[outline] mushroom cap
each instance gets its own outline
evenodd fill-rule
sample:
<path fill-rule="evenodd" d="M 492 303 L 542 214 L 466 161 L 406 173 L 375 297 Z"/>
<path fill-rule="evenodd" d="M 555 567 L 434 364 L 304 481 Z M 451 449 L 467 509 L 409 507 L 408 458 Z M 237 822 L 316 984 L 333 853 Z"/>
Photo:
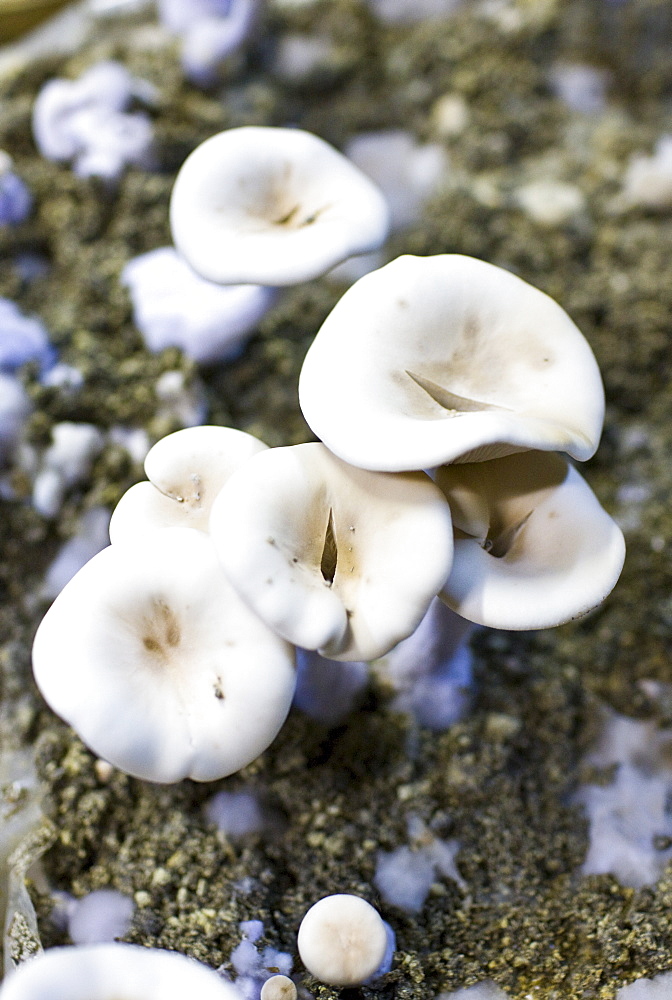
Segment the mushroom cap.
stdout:
<path fill-rule="evenodd" d="M 414 630 L 449 573 L 452 556 L 452 527 L 449 509 L 441 492 L 424 473 L 373 473 L 348 466 L 317 442 L 265 451 L 254 457 L 230 477 L 211 508 L 210 533 L 227 576 L 256 613 L 271 627 L 294 644 L 338 660 L 369 660 L 381 655 Z"/>
<path fill-rule="evenodd" d="M 281 974 L 271 976 L 263 985 L 260 994 L 260 1000 L 297 1000 L 298 992 L 295 984 L 290 978 Z"/>
<path fill-rule="evenodd" d="M 228 427 L 205 425 L 181 429 L 159 440 L 148 452 L 144 465 L 149 481 L 135 484 L 123 495 L 113 513 L 110 524 L 110 537 L 113 542 L 144 534 L 148 528 L 191 527 L 207 532 L 211 506 L 217 494 L 232 473 L 251 457 L 268 447 L 250 434 Z"/>
<path fill-rule="evenodd" d="M 344 893 L 323 897 L 308 910 L 300 924 L 297 941 L 299 954 L 304 965 L 314 977 L 329 985 L 350 986 L 365 983 L 381 967 L 387 948 L 387 933 L 384 922 L 374 907 L 360 897 Z"/>
<path fill-rule="evenodd" d="M 209 538 L 193 528 L 156 530 L 106 548 L 87 563 L 59 594 L 38 628 L 33 647 L 33 667 L 37 684 L 52 709 L 70 724 L 96 754 L 133 776 L 160 782 L 174 782 L 186 777 L 205 782 L 233 773 L 257 757 L 273 741 L 289 710 L 295 685 L 293 650 L 249 611 L 226 580 Z"/>
<path fill-rule="evenodd" d="M 436 480 L 450 503 L 456 535 L 453 568 L 440 596 L 456 613 L 473 622 L 501 629 L 518 630 L 546 628 L 580 617 L 599 604 L 614 587 L 623 566 L 625 551 L 623 535 L 576 469 L 561 456 L 540 452 L 527 452 L 481 463 L 447 466 L 437 470 Z"/>
<path fill-rule="evenodd" d="M 459 255 L 441 255 L 430 257 L 403 256 L 360 279 L 347 291 L 324 322 L 305 358 L 299 385 L 300 404 L 310 428 L 333 452 L 354 465 L 377 470 L 426 469 L 456 461 L 475 461 L 530 448 L 547 451 L 566 451 L 579 461 L 591 457 L 597 446 L 603 421 L 604 399 L 599 370 L 589 346 L 570 318 L 553 300 L 511 273 L 482 261 Z M 344 398 L 335 406 L 332 385 L 343 386 Z"/>
<path fill-rule="evenodd" d="M 389 212 L 383 197 L 374 184 L 341 154 L 317 136 L 299 129 L 246 126 L 221 132 L 198 146 L 187 158 L 176 179 L 171 198 L 170 215 L 174 243 L 192 267 L 206 279 L 224 284 L 290 285 L 319 276 L 349 256 L 374 249 L 386 239 Z"/>
<path fill-rule="evenodd" d="M 4 980 L 0 989 L 0 1000 L 130 1000 L 181 1000 L 185 996 L 198 996 L 200 1000 L 240 1000 L 238 991 L 208 967 L 180 953 L 135 945 L 115 942 L 102 944 L 69 946 L 50 948 L 24 962 Z"/>

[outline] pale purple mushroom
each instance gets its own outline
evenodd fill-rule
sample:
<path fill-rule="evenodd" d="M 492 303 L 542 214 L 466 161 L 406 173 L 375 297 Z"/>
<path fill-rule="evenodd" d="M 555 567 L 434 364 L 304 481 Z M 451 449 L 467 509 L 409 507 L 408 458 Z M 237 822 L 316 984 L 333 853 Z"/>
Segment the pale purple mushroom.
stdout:
<path fill-rule="evenodd" d="M 80 177 L 97 176 L 107 180 L 117 180 L 127 165 L 150 166 L 152 157 L 153 127 L 145 112 L 127 110 L 135 97 L 147 101 L 153 99 L 153 90 L 148 83 L 134 78 L 125 67 L 113 61 L 98 63 L 91 67 L 77 80 L 57 78 L 48 81 L 37 96 L 33 111 L 33 133 L 40 153 L 49 159 L 72 163 L 74 171 Z"/>
<path fill-rule="evenodd" d="M 207 364 L 233 358 L 239 354 L 249 336 L 276 299 L 275 289 L 253 284 L 222 286 L 200 277 L 172 247 L 162 247 L 131 259 L 121 272 L 121 283 L 128 287 L 133 305 L 133 319 L 150 351 L 158 352 L 170 346 L 177 346 L 189 357 L 199 363 Z"/>
<path fill-rule="evenodd" d="M 33 201 L 32 196 L 26 184 L 12 169 L 12 158 L 5 152 L 0 149 L 0 226 L 7 225 L 14 226 L 24 221 L 30 213 Z"/>
<path fill-rule="evenodd" d="M 16 303 L 9 299 L 0 298 L 0 371 L 11 374 L 23 365 L 31 361 L 36 361 L 44 375 L 55 362 L 56 352 L 50 342 L 46 328 L 38 317 L 23 314 Z"/>
<path fill-rule="evenodd" d="M 206 87 L 216 82 L 223 62 L 240 50 L 252 30 L 259 12 L 259 0 L 158 0 L 159 19 L 170 32 L 180 37 L 182 65 L 186 75 L 196 85 Z"/>

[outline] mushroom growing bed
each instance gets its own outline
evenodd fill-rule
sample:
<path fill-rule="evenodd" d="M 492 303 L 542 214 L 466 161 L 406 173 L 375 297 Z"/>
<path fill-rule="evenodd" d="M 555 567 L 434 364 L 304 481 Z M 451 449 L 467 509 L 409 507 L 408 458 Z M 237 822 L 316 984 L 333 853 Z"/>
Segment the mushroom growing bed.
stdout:
<path fill-rule="evenodd" d="M 74 906 L 97 890 L 113 890 L 133 903 L 124 942 L 181 952 L 219 971 L 252 1000 L 274 972 L 293 979 L 303 999 L 436 1000 L 483 983 L 478 997 L 628 1000 L 628 984 L 672 971 L 672 764 L 671 463 L 672 171 L 665 153 L 672 129 L 672 15 L 666 0 L 506 0 L 412 4 L 385 0 L 271 0 L 248 24 L 243 44 L 206 73 L 194 71 L 195 49 L 160 25 L 153 5 L 84 6 L 49 43 L 0 49 L 0 150 L 0 210 L 13 199 L 0 228 L 0 297 L 14 304 L 0 313 L 0 763 L 3 833 L 0 899 L 8 914 L 5 969 L 37 950 L 71 943 Z M 328 661 L 328 705 L 317 705 L 306 660 L 303 690 L 271 745 L 234 774 L 215 780 L 190 764 L 198 739 L 185 736 L 184 760 L 159 775 L 168 785 L 128 775 L 94 753 L 46 706 L 32 677 L 31 650 L 36 629 L 71 572 L 106 545 L 110 512 L 132 486 L 142 514 L 171 519 L 171 492 L 159 446 L 146 471 L 162 494 L 150 500 L 142 463 L 149 448 L 174 430 L 202 424 L 228 426 L 258 438 L 254 468 L 272 467 L 280 449 L 314 440 L 297 399 L 302 360 L 328 315 L 343 315 L 351 338 L 354 279 L 404 255 L 464 255 L 505 269 L 554 299 L 586 338 L 600 369 L 606 395 L 605 428 L 597 451 L 580 468 L 592 506 L 599 501 L 626 535 L 627 555 L 621 579 L 600 607 L 557 628 L 515 632 L 479 626 L 454 638 L 464 656 L 458 673 L 435 667 L 456 711 L 415 714 L 392 669 Z M 211 321 L 217 301 L 171 267 L 168 280 L 125 281 L 130 262 L 171 244 L 168 201 L 177 172 L 192 150 L 215 133 L 244 126 L 309 131 L 342 153 L 365 141 L 369 171 L 391 205 L 392 230 L 379 250 L 246 304 L 249 326 L 226 348 Z M 80 80 L 92 65 L 116 63 L 115 87 L 132 89 L 122 115 L 135 116 L 132 162 L 117 171 L 118 144 L 52 160 L 40 152 L 31 122 L 35 100 L 49 80 Z M 323 896 L 353 893 L 373 905 L 395 936 L 390 970 L 363 985 L 329 986 L 300 961 L 296 936 L 304 915 Z M 104 562 L 155 552 L 144 579 L 165 578 L 192 542 L 152 550 L 127 498 L 114 515 L 123 553 L 90 564 L 114 585 Z M 352 448 L 368 446 L 362 397 L 353 395 L 348 368 L 361 344 L 353 336 L 351 352 L 309 394 L 355 429 Z M 183 720 L 145 689 L 128 737 L 138 738 L 143 722 L 164 726 L 170 752 Z M 444 470 L 445 488 L 462 497 L 463 528 L 483 515 L 473 511 L 473 464 Z M 66 625 L 79 664 L 88 627 L 86 577 Z M 496 455 L 488 488 L 533 475 L 516 455 Z M 578 382 L 542 401 L 572 429 L 582 421 L 570 408 Z M 274 693 L 250 678 L 241 711 L 256 716 Z M 553 455 L 539 462 L 544 487 L 566 475 Z M 109 722 L 95 703 L 105 735 L 119 724 L 124 707 L 110 694 Z M 59 703 L 80 682 L 49 677 L 49 698 Z M 578 606 L 594 561 L 591 549 L 567 606 Z M 255 513 L 243 490 L 226 504 L 242 522 Z M 144 609 L 127 592 L 123 614 L 147 627 Z M 420 371 L 406 388 L 420 397 L 435 376 Z M 203 507 L 196 491 L 185 514 L 197 528 Z M 475 394 L 500 371 L 491 354 Z M 535 573 L 535 559 L 523 551 L 523 573 Z M 548 621 L 521 611 L 523 625 Z M 383 384 L 383 360 L 369 382 Z M 137 151 L 149 129 L 152 149 Z M 513 511 L 516 531 L 528 512 Z M 205 582 L 203 602 L 217 598 Z M 458 538 L 460 554 L 475 541 Z M 313 552 L 313 571 L 327 572 Z"/>

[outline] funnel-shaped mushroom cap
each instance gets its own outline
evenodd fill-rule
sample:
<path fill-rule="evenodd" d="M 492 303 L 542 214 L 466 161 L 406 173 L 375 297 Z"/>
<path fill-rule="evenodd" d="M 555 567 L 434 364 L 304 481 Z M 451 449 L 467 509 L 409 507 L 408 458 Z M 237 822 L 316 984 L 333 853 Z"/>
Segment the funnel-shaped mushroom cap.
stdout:
<path fill-rule="evenodd" d="M 252 761 L 273 741 L 289 710 L 295 683 L 293 650 L 249 611 L 228 583 L 208 537 L 195 529 L 175 528 L 154 531 L 108 547 L 87 563 L 61 592 L 38 628 L 33 649 L 33 666 L 38 687 L 53 710 L 67 721 L 94 752 L 131 775 L 159 782 L 172 782 L 187 777 L 206 782 L 233 773 Z"/>
<path fill-rule="evenodd" d="M 232 428 L 206 425 L 187 428 L 168 435 L 157 442 L 145 457 L 145 470 L 150 482 L 137 483 L 123 495 L 113 513 L 110 525 L 110 537 L 113 542 L 144 534 L 148 528 L 175 527 L 192 527 L 207 532 L 211 506 L 216 496 L 233 471 L 259 451 L 265 450 L 267 446 L 250 434 Z"/>
<path fill-rule="evenodd" d="M 170 212 L 174 243 L 192 267 L 206 279 L 224 284 L 251 283 L 276 286 L 289 285 L 315 278 L 350 256 L 378 248 L 388 234 L 388 210 L 382 194 L 362 172 L 322 139 L 299 129 L 247 126 L 220 132 L 197 147 L 182 165 L 173 189 Z"/>
<path fill-rule="evenodd" d="M 267 450 L 256 456 L 230 478 L 213 505 L 210 524 L 211 535 L 227 575 L 249 605 L 271 627 L 294 644 L 338 660 L 369 660 L 381 655 L 414 630 L 449 573 L 452 555 L 452 527 L 449 509 L 440 491 L 424 473 L 391 474 L 367 472 L 344 464 L 319 443 Z"/>
<path fill-rule="evenodd" d="M 593 354 L 577 327 L 553 300 L 509 272 L 479 260 L 454 254 L 430 257 L 404 256 L 358 280 L 345 294 L 327 318 L 307 354 L 300 379 L 299 391 L 302 411 L 313 431 L 333 452 L 354 465 L 377 470 L 425 469 L 456 461 L 473 461 L 531 448 L 547 451 L 565 451 L 582 461 L 595 452 L 601 430 L 604 404 L 601 380 Z M 342 397 L 326 390 L 329 385 L 341 386 Z"/>
<path fill-rule="evenodd" d="M 614 587 L 623 566 L 625 551 L 622 533 L 576 470 L 561 456 L 532 451 L 482 463 L 447 466 L 437 470 L 437 484 L 443 489 L 451 507 L 456 536 L 453 568 L 440 596 L 457 613 L 470 621 L 497 628 L 513 630 L 548 628 L 581 616 L 599 604 Z"/>
<path fill-rule="evenodd" d="M 196 996 L 201 1000 L 240 1000 L 238 991 L 208 967 L 182 954 L 165 950 L 115 942 L 103 944 L 59 947 L 49 949 L 24 962 L 4 980 L 0 992 L 0 1000 L 113 1000 L 182 1000 L 186 996 Z"/>

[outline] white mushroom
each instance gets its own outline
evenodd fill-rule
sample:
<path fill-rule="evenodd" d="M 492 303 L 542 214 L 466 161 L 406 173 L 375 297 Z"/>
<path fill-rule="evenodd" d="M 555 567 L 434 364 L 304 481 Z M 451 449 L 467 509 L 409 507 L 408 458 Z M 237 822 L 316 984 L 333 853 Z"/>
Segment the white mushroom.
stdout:
<path fill-rule="evenodd" d="M 351 894 L 335 894 L 320 899 L 306 913 L 299 928 L 297 941 L 299 954 L 303 963 L 312 975 L 326 984 L 338 986 L 352 986 L 364 983 L 377 973 L 384 961 L 388 945 L 388 936 L 384 922 L 375 908 L 362 898 Z"/>
<path fill-rule="evenodd" d="M 219 133 L 198 146 L 185 161 L 177 177 L 172 195 L 170 213 L 174 243 L 193 268 L 206 279 L 224 284 L 289 285 L 317 277 L 349 256 L 371 250 L 382 244 L 388 229 L 388 210 L 382 195 L 371 181 L 334 148 L 316 136 L 298 129 L 246 126 Z"/>
<path fill-rule="evenodd" d="M 237 990 L 205 965 L 180 953 L 121 943 L 107 943 L 51 948 L 26 961 L 5 978 L 0 989 L 0 1000 L 129 1000 L 182 1000 L 186 996 L 198 996 L 199 1000 L 240 1000 Z"/>
<path fill-rule="evenodd" d="M 456 254 L 428 257 L 404 256 L 358 280 L 343 296 L 324 323 L 307 354 L 300 378 L 299 392 L 302 411 L 314 433 L 336 454 L 354 465 L 377 470 L 425 469 L 456 461 L 473 461 L 531 448 L 547 451 L 565 451 L 582 461 L 596 450 L 603 420 L 604 400 L 599 370 L 589 346 L 570 318 L 552 299 L 505 270 L 479 260 Z"/>
<path fill-rule="evenodd" d="M 297 1000 L 298 993 L 295 983 L 288 977 L 280 974 L 271 976 L 262 986 L 260 994 L 260 1000 Z"/>
<path fill-rule="evenodd" d="M 192 528 L 155 530 L 108 547 L 87 563 L 63 589 L 39 626 L 33 646 L 33 666 L 38 687 L 53 710 L 68 722 L 95 753 L 131 775 L 159 782 L 175 782 L 187 776 L 200 781 L 213 780 L 239 770 L 265 750 L 279 731 L 291 704 L 295 682 L 293 651 L 249 611 L 227 582 L 208 536 Z"/>
<path fill-rule="evenodd" d="M 255 454 L 266 449 L 266 445 L 251 435 L 233 428 L 206 425 L 181 429 L 159 440 L 150 450 L 145 459 L 145 470 L 150 482 L 137 483 L 123 495 L 112 516 L 109 535 L 113 543 L 143 533 L 149 528 L 184 526 L 207 531 L 212 502 L 233 471 Z"/>
<path fill-rule="evenodd" d="M 440 596 L 456 613 L 471 621 L 497 628 L 518 630 L 550 627 L 584 615 L 604 599 L 616 583 L 624 561 L 625 548 L 622 533 L 577 471 L 561 456 L 540 452 L 528 452 L 482 463 L 448 466 L 437 470 L 437 483 L 447 496 L 452 512 L 456 535 L 453 569 Z"/>
<path fill-rule="evenodd" d="M 449 573 L 452 555 L 452 529 L 449 509 L 440 491 L 424 473 L 394 474 L 373 473 L 354 468 L 339 460 L 318 443 L 269 450 L 253 457 L 230 478 L 212 506 L 210 533 L 227 575 L 249 605 L 271 627 L 294 644 L 338 660 L 369 660 L 381 655 L 414 630 Z"/>

